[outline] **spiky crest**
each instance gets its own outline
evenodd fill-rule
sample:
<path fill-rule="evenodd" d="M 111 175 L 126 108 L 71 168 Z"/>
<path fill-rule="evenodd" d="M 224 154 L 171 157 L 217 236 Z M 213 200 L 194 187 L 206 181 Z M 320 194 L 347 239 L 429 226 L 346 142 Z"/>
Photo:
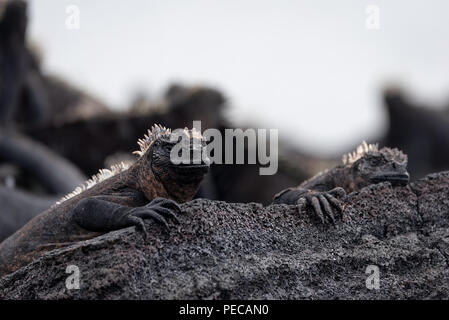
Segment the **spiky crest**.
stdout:
<path fill-rule="evenodd" d="M 115 175 L 128 169 L 131 164 L 122 162 L 121 163 L 114 165 L 109 169 L 100 169 L 98 173 L 94 175 L 88 180 L 80 186 L 78 187 L 72 192 L 66 195 L 58 201 L 53 205 L 56 206 L 80 194 L 84 191 L 91 188 L 95 185 Z"/>
<path fill-rule="evenodd" d="M 362 141 L 361 145 L 359 145 L 356 149 L 356 150 L 351 153 L 346 154 L 342 156 L 342 161 L 344 165 L 350 165 L 355 162 L 359 159 L 366 153 L 370 151 L 378 151 L 378 144 L 368 144 L 364 141 Z"/>
<path fill-rule="evenodd" d="M 156 124 L 152 128 L 147 130 L 149 131 L 144 136 L 144 138 L 139 139 L 137 143 L 139 144 L 140 150 L 132 152 L 135 154 L 140 157 L 144 154 L 146 153 L 146 152 L 156 139 L 163 137 L 170 138 L 171 130 L 164 127 Z"/>

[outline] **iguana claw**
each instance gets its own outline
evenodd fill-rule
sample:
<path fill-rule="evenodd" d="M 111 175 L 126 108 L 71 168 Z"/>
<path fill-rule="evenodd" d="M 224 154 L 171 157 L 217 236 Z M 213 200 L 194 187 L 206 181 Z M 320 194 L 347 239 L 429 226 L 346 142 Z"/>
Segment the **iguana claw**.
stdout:
<path fill-rule="evenodd" d="M 151 219 L 160 224 L 164 226 L 167 231 L 170 231 L 169 225 L 166 219 L 171 219 L 175 221 L 178 225 L 180 222 L 176 214 L 183 212 L 179 205 L 174 201 L 169 199 L 161 198 L 156 198 L 148 204 L 144 206 L 135 208 L 131 210 L 126 219 L 128 219 L 130 224 L 135 225 L 137 230 L 142 231 L 146 240 L 147 234 L 146 230 L 144 226 L 144 220 Z"/>
<path fill-rule="evenodd" d="M 337 196 L 344 198 L 346 193 L 342 187 L 338 187 L 329 191 L 323 192 L 310 191 L 300 197 L 297 201 L 297 205 L 299 213 L 301 213 L 307 204 L 313 207 L 313 210 L 323 224 L 325 224 L 325 216 L 329 219 L 332 224 L 335 224 L 335 216 L 333 210 L 333 208 L 337 210 L 340 215 L 343 211 L 340 202 L 334 197 Z"/>

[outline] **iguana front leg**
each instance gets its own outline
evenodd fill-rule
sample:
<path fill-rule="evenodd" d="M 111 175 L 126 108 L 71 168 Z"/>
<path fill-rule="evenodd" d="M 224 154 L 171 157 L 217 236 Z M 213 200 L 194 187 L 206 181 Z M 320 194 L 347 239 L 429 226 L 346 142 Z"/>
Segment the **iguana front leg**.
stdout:
<path fill-rule="evenodd" d="M 181 209 L 175 201 L 163 198 L 156 198 L 146 205 L 138 207 L 129 207 L 113 202 L 105 200 L 101 197 L 91 197 L 80 200 L 76 206 L 72 210 L 72 217 L 79 226 L 87 230 L 97 232 L 107 232 L 133 226 L 144 234 L 145 240 L 148 236 L 144 222 L 145 219 L 152 219 L 163 225 L 168 229 L 169 227 L 166 219 L 169 218 L 179 222 L 175 213 L 180 213 Z"/>
<path fill-rule="evenodd" d="M 343 197 L 347 194 L 344 189 L 340 187 L 337 187 L 329 191 L 319 191 L 300 188 L 290 188 L 281 192 L 275 196 L 273 203 L 280 203 L 297 205 L 298 211 L 300 213 L 308 206 L 306 205 L 312 206 L 314 212 L 319 218 L 324 225 L 326 215 L 334 225 L 335 223 L 335 217 L 333 207 L 340 214 L 342 214 L 342 208 L 340 203 L 336 197 Z"/>

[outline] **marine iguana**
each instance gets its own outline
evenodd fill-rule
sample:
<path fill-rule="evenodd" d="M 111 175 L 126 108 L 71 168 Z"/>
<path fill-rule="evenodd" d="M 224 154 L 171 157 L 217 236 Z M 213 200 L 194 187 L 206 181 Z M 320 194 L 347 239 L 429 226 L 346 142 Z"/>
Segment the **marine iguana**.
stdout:
<path fill-rule="evenodd" d="M 407 156 L 397 149 L 385 148 L 379 149 L 377 145 L 369 144 L 369 146 L 364 140 L 361 145 L 352 153 L 343 156 L 343 164 L 320 173 L 296 187 L 286 189 L 275 195 L 273 203 L 277 204 L 282 203 L 284 204 L 297 205 L 300 213 L 307 205 L 311 205 L 323 224 L 325 221 L 325 216 L 335 224 L 335 219 L 332 206 L 342 215 L 342 207 L 336 197 L 344 197 L 348 193 L 356 191 L 368 185 L 383 182 L 389 182 L 395 185 L 406 185 L 409 180 L 409 175 L 407 171 Z"/>
<path fill-rule="evenodd" d="M 204 175 L 209 170 L 208 158 L 202 158 L 199 164 L 175 164 L 171 161 L 170 154 L 177 141 L 173 141 L 172 131 L 155 124 L 144 138 L 137 141 L 141 149 L 136 152 L 140 158 L 129 167 L 123 164 L 102 170 L 84 185 L 65 197 L 54 206 L 40 214 L 19 230 L 0 244 L 0 276 L 14 271 L 53 248 L 62 247 L 80 240 L 89 239 L 113 230 L 134 226 L 147 237 L 144 219 L 152 219 L 168 227 L 167 218 L 177 220 L 176 216 L 181 210 L 177 203 L 191 200 L 197 191 Z M 200 133 L 194 129 L 190 130 L 186 128 L 182 133 L 190 140 L 189 151 L 194 154 L 198 151 L 202 151 L 206 144 Z M 191 141 L 199 138 L 200 144 Z"/>

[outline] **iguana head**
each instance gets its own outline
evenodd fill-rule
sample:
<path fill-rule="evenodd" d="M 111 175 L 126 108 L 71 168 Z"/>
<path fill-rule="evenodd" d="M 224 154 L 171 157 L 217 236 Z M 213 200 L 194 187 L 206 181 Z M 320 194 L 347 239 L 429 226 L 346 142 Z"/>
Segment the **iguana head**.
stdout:
<path fill-rule="evenodd" d="M 358 190 L 359 189 L 370 184 L 384 182 L 390 182 L 394 185 L 406 185 L 409 180 L 409 174 L 407 171 L 407 156 L 399 150 L 395 148 L 393 149 L 385 147 L 381 149 L 378 149 L 377 145 L 369 145 L 364 142 L 357 148 L 356 151 L 343 157 L 344 164 L 350 166 L 353 178 L 353 182 Z"/>
<path fill-rule="evenodd" d="M 210 162 L 208 158 L 202 158 L 203 150 L 206 146 L 206 142 L 198 131 L 185 129 L 174 132 L 161 126 L 155 125 L 144 138 L 138 141 L 141 150 L 136 152 L 146 165 L 143 170 L 151 170 L 151 174 L 163 185 L 167 193 L 178 201 L 186 201 L 191 200 L 196 193 L 204 176 L 208 171 Z M 180 149 L 181 139 L 184 143 L 184 151 L 191 155 L 199 155 L 198 163 L 191 161 L 188 163 L 177 163 L 174 159 L 174 151 Z M 147 175 L 142 171 L 142 175 Z"/>

